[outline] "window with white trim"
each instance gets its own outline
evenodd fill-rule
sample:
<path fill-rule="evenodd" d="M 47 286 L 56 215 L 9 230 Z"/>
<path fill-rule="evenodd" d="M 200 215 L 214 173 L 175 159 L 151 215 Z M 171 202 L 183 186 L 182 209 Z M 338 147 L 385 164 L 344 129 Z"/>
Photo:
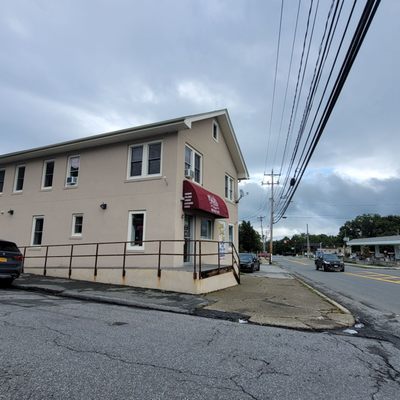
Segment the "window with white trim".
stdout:
<path fill-rule="evenodd" d="M 187 145 L 185 147 L 185 161 L 184 165 L 185 173 L 185 177 L 189 177 L 199 184 L 203 183 L 202 182 L 202 155 Z"/>
<path fill-rule="evenodd" d="M 14 184 L 14 192 L 22 192 L 23 190 L 24 181 L 25 173 L 25 167 L 24 165 L 20 165 L 16 167 L 15 179 Z"/>
<path fill-rule="evenodd" d="M 149 143 L 133 145 L 129 146 L 128 175 L 128 179 L 152 176 L 156 176 L 161 175 L 161 164 L 162 146 L 162 142 L 152 142 L 154 143 Z"/>
<path fill-rule="evenodd" d="M 73 155 L 75 156 L 70 156 L 68 159 L 67 171 L 66 182 L 66 186 L 69 187 L 75 186 L 78 184 L 78 180 L 80 167 L 80 155 Z"/>
<path fill-rule="evenodd" d="M 0 193 L 2 193 L 4 188 L 5 173 L 5 169 L 0 169 Z"/>
<path fill-rule="evenodd" d="M 43 169 L 42 184 L 42 189 L 51 189 L 53 185 L 53 181 L 54 167 L 55 163 L 54 160 L 46 160 L 44 163 Z"/>
<path fill-rule="evenodd" d="M 43 236 L 44 220 L 44 216 L 34 216 L 33 219 L 32 230 L 31 245 L 36 246 L 40 246 L 42 243 Z"/>
<path fill-rule="evenodd" d="M 232 243 L 234 242 L 234 226 L 233 224 L 229 224 L 228 227 L 228 241 Z"/>
<path fill-rule="evenodd" d="M 201 220 L 200 234 L 200 238 L 203 239 L 212 240 L 213 238 L 213 220 L 209 219 L 203 218 Z"/>
<path fill-rule="evenodd" d="M 145 211 L 130 211 L 129 214 L 128 239 L 128 247 L 127 245 L 128 250 L 144 250 L 144 245 L 143 241 L 145 240 L 145 221 L 146 215 Z"/>
<path fill-rule="evenodd" d="M 228 175 L 225 175 L 225 198 L 231 201 L 235 200 L 234 199 L 234 179 Z"/>
<path fill-rule="evenodd" d="M 82 236 L 83 228 L 83 214 L 73 214 L 72 219 L 72 231 L 71 236 L 76 237 L 80 237 Z"/>
<path fill-rule="evenodd" d="M 217 143 L 219 139 L 219 126 L 217 122 L 215 121 L 213 121 L 212 128 L 212 134 L 213 138 Z"/>

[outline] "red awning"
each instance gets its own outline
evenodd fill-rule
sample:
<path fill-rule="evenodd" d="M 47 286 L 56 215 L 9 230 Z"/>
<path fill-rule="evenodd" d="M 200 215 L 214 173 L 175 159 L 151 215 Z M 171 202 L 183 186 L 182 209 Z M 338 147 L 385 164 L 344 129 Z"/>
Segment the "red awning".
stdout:
<path fill-rule="evenodd" d="M 200 186 L 193 183 L 187 180 L 183 181 L 183 199 L 184 197 L 183 208 L 186 209 L 197 209 L 217 216 L 221 218 L 229 218 L 229 215 L 227 207 L 223 199 L 217 195 L 213 193 L 206 190 Z"/>

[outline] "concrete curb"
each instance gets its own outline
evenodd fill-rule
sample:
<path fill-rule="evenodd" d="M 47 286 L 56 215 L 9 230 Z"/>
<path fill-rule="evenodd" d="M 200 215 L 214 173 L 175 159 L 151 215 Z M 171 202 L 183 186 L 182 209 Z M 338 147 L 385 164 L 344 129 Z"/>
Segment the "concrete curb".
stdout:
<path fill-rule="evenodd" d="M 310 285 L 308 284 L 296 275 L 294 275 L 295 279 L 297 279 L 300 283 L 319 296 L 340 310 L 342 313 L 347 314 L 352 316 L 351 312 L 346 308 L 334 300 L 330 298 Z"/>
<path fill-rule="evenodd" d="M 14 284 L 13 287 L 20 289 L 34 292 L 38 292 L 45 293 L 61 297 L 72 298 L 72 299 L 89 301 L 106 304 L 126 306 L 131 307 L 159 311 L 171 312 L 180 314 L 193 315 L 195 314 L 195 310 L 187 310 L 170 306 L 145 304 L 129 300 L 110 298 L 104 296 L 80 293 L 75 292 L 66 290 L 60 290 L 48 288 L 34 286 L 30 286 L 21 284 Z"/>

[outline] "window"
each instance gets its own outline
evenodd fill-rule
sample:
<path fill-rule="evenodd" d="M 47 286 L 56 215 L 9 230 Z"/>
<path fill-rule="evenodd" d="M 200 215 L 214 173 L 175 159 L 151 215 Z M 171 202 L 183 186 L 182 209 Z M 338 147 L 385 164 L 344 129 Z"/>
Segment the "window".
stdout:
<path fill-rule="evenodd" d="M 38 246 L 42 244 L 43 231 L 44 223 L 44 217 L 42 216 L 35 216 L 33 217 L 32 238 L 32 245 L 38 245 Z"/>
<path fill-rule="evenodd" d="M 128 179 L 133 178 L 150 176 L 161 175 L 161 159 L 162 145 L 161 141 L 156 143 L 150 143 L 130 146 L 129 154 L 129 158 Z"/>
<path fill-rule="evenodd" d="M 2 193 L 4 188 L 5 173 L 5 169 L 1 169 L 0 172 L 0 193 Z"/>
<path fill-rule="evenodd" d="M 24 183 L 25 170 L 25 166 L 17 166 L 16 170 L 14 186 L 14 192 L 22 192 Z"/>
<path fill-rule="evenodd" d="M 219 136 L 219 127 L 216 121 L 213 121 L 212 130 L 212 135 L 214 140 L 218 142 Z"/>
<path fill-rule="evenodd" d="M 230 224 L 228 226 L 228 241 L 233 243 L 234 241 L 234 225 Z"/>
<path fill-rule="evenodd" d="M 52 188 L 53 182 L 54 166 L 54 162 L 53 160 L 49 160 L 44 162 L 43 172 L 42 185 L 42 189 L 47 189 Z"/>
<path fill-rule="evenodd" d="M 66 186 L 74 186 L 78 184 L 79 171 L 80 165 L 80 157 L 81 156 L 78 155 L 74 156 L 70 156 L 68 159 L 67 173 L 66 182 Z"/>
<path fill-rule="evenodd" d="M 204 219 L 204 217 L 201 221 L 201 230 L 200 235 L 201 239 L 206 239 L 211 240 L 213 237 L 213 221 L 210 219 Z"/>
<path fill-rule="evenodd" d="M 202 155 L 194 150 L 188 146 L 185 146 L 185 176 L 190 177 L 196 182 L 200 184 L 202 183 Z"/>
<path fill-rule="evenodd" d="M 128 250 L 144 250 L 144 245 L 143 240 L 145 240 L 145 211 L 130 211 L 129 214 L 128 245 Z"/>
<path fill-rule="evenodd" d="M 225 175 L 225 198 L 231 201 L 235 200 L 234 199 L 234 182 L 233 178 L 228 175 Z"/>
<path fill-rule="evenodd" d="M 73 214 L 72 225 L 72 236 L 75 237 L 80 237 L 82 236 L 83 226 L 83 214 Z"/>

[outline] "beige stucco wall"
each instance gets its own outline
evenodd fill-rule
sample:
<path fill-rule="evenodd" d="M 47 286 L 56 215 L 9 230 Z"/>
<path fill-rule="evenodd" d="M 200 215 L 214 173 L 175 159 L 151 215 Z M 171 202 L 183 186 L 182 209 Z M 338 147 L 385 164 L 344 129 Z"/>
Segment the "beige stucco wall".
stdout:
<path fill-rule="evenodd" d="M 225 173 L 235 179 L 235 199 L 237 195 L 237 173 L 225 142 L 224 132 L 220 130 L 218 143 L 212 138 L 212 119 L 192 123 L 191 129 L 142 140 L 121 143 L 30 160 L 16 164 L 0 165 L 6 172 L 3 192 L 0 196 L 0 238 L 14 241 L 20 246 L 31 245 L 32 224 L 33 216 L 43 215 L 45 219 L 44 223 L 43 244 L 74 244 L 115 241 L 126 241 L 128 237 L 128 211 L 146 210 L 145 240 L 183 240 L 184 214 L 182 207 L 182 186 L 184 179 L 184 152 L 186 143 L 203 155 L 202 169 L 203 187 L 225 199 L 229 213 L 229 218 L 221 220 L 226 228 L 225 240 L 228 240 L 227 224 L 234 225 L 234 236 L 236 247 L 238 238 L 238 212 L 236 204 L 224 198 Z M 161 177 L 127 181 L 128 151 L 129 145 L 148 142 L 161 139 L 163 145 Z M 66 188 L 65 184 L 68 156 L 80 154 L 79 184 L 75 187 Z M 53 188 L 49 190 L 41 190 L 43 167 L 44 160 L 55 160 Z M 127 261 L 127 266 L 134 268 L 150 268 L 155 266 L 158 258 L 153 255 L 148 257 L 130 257 Z M 26 167 L 23 192 L 18 194 L 12 192 L 14 182 L 15 166 L 23 163 Z M 75 212 L 84 214 L 83 235 L 78 239 L 71 236 L 72 226 L 72 216 Z M 181 266 L 182 256 L 162 256 L 162 267 Z M 164 250 L 173 253 L 182 253 L 184 243 L 171 243 L 164 246 Z M 196 220 L 196 230 L 195 239 L 200 239 L 200 221 L 203 214 L 193 210 Z M 53 260 L 53 266 L 66 266 L 69 260 L 65 257 Z M 145 253 L 155 253 L 158 249 L 156 244 L 145 244 Z M 218 232 L 219 224 L 217 219 L 214 224 L 214 241 L 219 239 Z M 82 258 L 79 262 L 84 266 L 93 262 L 91 258 Z M 107 258 L 107 263 L 120 265 L 120 259 Z M 84 279 L 89 272 L 83 270 L 75 278 Z M 216 259 L 204 257 L 203 262 L 216 264 Z M 32 250 L 30 254 L 43 254 L 43 245 L 41 249 Z M 101 203 L 107 203 L 107 210 L 100 209 Z M 231 260 L 226 257 L 221 264 L 229 264 Z M 7 214 L 9 209 L 15 210 L 13 215 Z M 65 274 L 67 270 L 57 270 L 61 274 Z M 68 249 L 64 248 L 64 253 L 68 254 Z M 79 252 L 76 248 L 73 253 Z M 210 248 L 216 245 L 210 244 Z M 40 264 L 41 260 L 35 260 Z"/>
<path fill-rule="evenodd" d="M 0 236 L 16 242 L 21 246 L 31 245 L 32 221 L 34 215 L 43 215 L 45 219 L 44 223 L 43 244 L 77 243 L 115 241 L 126 241 L 128 237 L 128 211 L 146 210 L 146 226 L 145 239 L 175 239 L 175 222 L 177 218 L 176 205 L 177 134 L 173 133 L 159 138 L 155 137 L 150 140 L 162 139 L 163 147 L 162 168 L 160 177 L 139 180 L 127 180 L 128 146 L 135 143 L 134 141 L 84 150 L 78 153 L 80 157 L 79 181 L 77 186 L 65 188 L 65 183 L 68 154 L 61 154 L 47 158 L 55 161 L 53 188 L 49 190 L 41 190 L 41 183 L 44 159 L 28 160 L 22 164 L 26 165 L 23 193 L 12 193 L 16 165 L 5 165 L 6 173 L 3 192 L 0 196 Z M 72 216 L 75 212 L 84 214 L 83 235 L 79 239 L 71 237 L 72 227 Z M 103 210 L 99 207 L 102 202 L 107 203 L 107 209 Z M 15 210 L 13 215 L 7 214 L 9 209 Z"/>
<path fill-rule="evenodd" d="M 182 183 L 184 179 L 184 153 L 185 145 L 187 144 L 198 152 L 203 156 L 202 168 L 203 176 L 202 186 L 206 189 L 220 196 L 225 202 L 227 206 L 229 214 L 229 219 L 221 219 L 226 225 L 226 230 L 229 224 L 234 225 L 234 240 L 236 248 L 238 244 L 238 205 L 231 201 L 225 198 L 225 174 L 229 175 L 235 180 L 234 195 L 235 200 L 238 196 L 237 173 L 224 138 L 224 132 L 220 129 L 218 142 L 215 141 L 212 135 L 214 118 L 193 123 L 191 130 L 179 131 L 178 147 L 179 145 L 178 158 L 178 166 L 181 165 L 181 169 L 178 168 L 178 182 L 180 176 L 181 194 L 182 192 Z M 196 235 L 195 239 L 200 239 L 200 227 L 201 213 L 195 212 L 196 216 Z M 218 240 L 218 219 L 215 220 L 214 227 L 214 240 Z M 226 231 L 225 240 L 228 241 L 228 232 Z M 181 227 L 183 236 L 183 224 Z"/>

